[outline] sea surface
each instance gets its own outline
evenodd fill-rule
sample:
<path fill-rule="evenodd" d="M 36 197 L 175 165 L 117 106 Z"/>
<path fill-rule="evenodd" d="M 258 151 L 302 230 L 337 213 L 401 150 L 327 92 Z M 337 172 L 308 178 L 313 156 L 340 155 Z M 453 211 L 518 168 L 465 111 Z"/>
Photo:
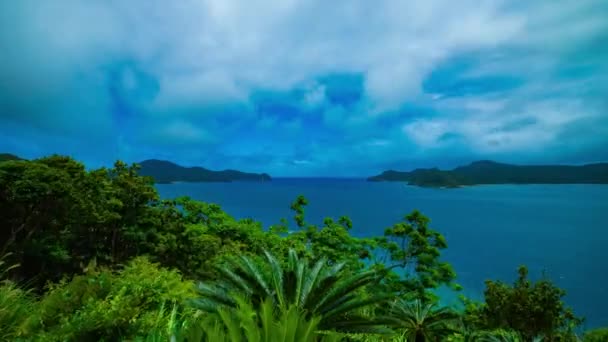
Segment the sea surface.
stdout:
<path fill-rule="evenodd" d="M 195 199 L 219 204 L 228 213 L 238 218 L 254 218 L 267 226 L 278 223 L 281 217 L 291 219 L 293 215 L 288 206 L 300 193 L 310 201 L 306 213 L 307 222 L 321 224 L 324 217 L 349 216 L 353 222 L 352 234 L 359 236 L 377 236 L 383 234 L 384 229 L 399 221 L 414 208 L 431 218 L 431 227 L 446 235 L 449 247 L 444 252 L 444 258 L 452 264 L 458 274 L 458 282 L 464 286 L 464 295 L 481 299 L 485 279 L 497 279 L 510 282 L 515 280 L 518 265 L 525 264 L 529 267 L 531 277 L 537 278 L 544 274 L 567 291 L 566 303 L 574 308 L 575 312 L 586 317 L 585 328 L 608 326 L 608 185 L 488 185 L 449 189 L 431 189 L 409 186 L 399 183 L 378 183 L 357 179 L 276 179 L 265 183 L 236 182 L 232 183 L 182 183 L 156 186 L 164 199 L 187 195 Z"/>

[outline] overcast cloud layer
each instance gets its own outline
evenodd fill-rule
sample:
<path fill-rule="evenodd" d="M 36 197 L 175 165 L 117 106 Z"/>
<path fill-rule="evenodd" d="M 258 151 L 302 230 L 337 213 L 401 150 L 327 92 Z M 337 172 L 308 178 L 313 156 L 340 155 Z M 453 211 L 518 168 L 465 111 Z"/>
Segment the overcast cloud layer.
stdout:
<path fill-rule="evenodd" d="M 421 166 L 452 166 L 481 158 L 523 163 L 579 163 L 608 160 L 608 2 L 604 0 L 491 1 L 469 0 L 382 1 L 248 0 L 183 0 L 174 2 L 157 0 L 22 0 L 0 2 L 0 150 L 31 158 L 55 152 L 72 155 L 91 166 L 108 165 L 118 158 L 131 162 L 152 158 L 169 159 L 184 165 L 200 165 L 215 169 L 234 168 L 286 176 L 367 176 L 387 168 L 408 169 Z"/>

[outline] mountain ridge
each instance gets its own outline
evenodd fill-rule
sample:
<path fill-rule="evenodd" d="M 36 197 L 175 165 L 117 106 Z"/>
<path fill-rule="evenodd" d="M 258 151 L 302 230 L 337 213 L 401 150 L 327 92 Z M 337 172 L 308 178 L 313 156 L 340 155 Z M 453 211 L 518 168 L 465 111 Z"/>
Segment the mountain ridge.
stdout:
<path fill-rule="evenodd" d="M 523 165 L 503 163 L 489 160 L 478 160 L 463 166 L 459 166 L 449 170 L 440 170 L 436 168 L 424 169 L 420 168 L 409 171 L 403 171 L 387 170 L 378 175 L 367 178 L 368 181 L 401 181 L 413 185 L 425 187 L 443 187 L 450 188 L 463 186 L 489 184 L 608 184 L 608 163 L 596 163 L 581 165 Z"/>
<path fill-rule="evenodd" d="M 138 163 L 140 166 L 139 174 L 143 176 L 151 176 L 157 184 L 180 182 L 221 182 L 244 181 L 272 181 L 271 177 L 266 173 L 250 173 L 237 170 L 229 169 L 218 171 L 211 170 L 200 166 L 190 167 L 184 167 L 170 161 L 154 159 L 149 159 Z M 16 155 L 6 153 L 0 153 L 0 162 L 26 160 Z"/>
<path fill-rule="evenodd" d="M 191 182 L 221 182 L 244 181 L 271 181 L 271 177 L 266 173 L 251 173 L 230 169 L 218 171 L 211 170 L 200 166 L 190 167 L 185 167 L 169 161 L 154 159 L 149 159 L 138 163 L 141 167 L 139 173 L 144 176 L 150 176 L 158 183 Z"/>
<path fill-rule="evenodd" d="M 0 153 L 0 162 L 6 161 L 19 160 L 25 160 L 13 154 L 7 153 Z"/>

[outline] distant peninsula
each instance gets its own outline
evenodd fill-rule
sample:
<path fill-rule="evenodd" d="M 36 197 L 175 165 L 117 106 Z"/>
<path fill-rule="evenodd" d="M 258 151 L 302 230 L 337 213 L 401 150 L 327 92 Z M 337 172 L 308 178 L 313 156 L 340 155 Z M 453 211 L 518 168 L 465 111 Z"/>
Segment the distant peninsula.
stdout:
<path fill-rule="evenodd" d="M 249 173 L 233 170 L 214 171 L 201 167 L 184 167 L 168 161 L 158 160 L 146 160 L 138 163 L 141 167 L 139 174 L 152 177 L 156 183 L 193 182 L 221 182 L 244 181 L 270 181 L 271 177 L 265 173 L 258 174 L 256 173 Z"/>
<path fill-rule="evenodd" d="M 423 187 L 437 187 L 450 188 L 473 185 L 492 184 L 608 184 L 608 163 L 597 163 L 578 166 L 562 165 L 516 165 L 484 160 L 474 162 L 468 165 L 457 167 L 451 170 L 440 170 L 436 168 L 424 169 L 418 169 L 408 172 L 392 171 L 394 170 L 385 171 L 379 175 L 368 178 L 368 181 L 397 181 Z"/>
<path fill-rule="evenodd" d="M 271 177 L 265 173 L 258 174 L 256 173 L 249 173 L 233 170 L 214 171 L 201 167 L 184 167 L 168 161 L 158 160 L 146 160 L 139 163 L 140 167 L 139 175 L 152 177 L 157 184 L 180 182 L 221 182 L 244 181 L 271 181 Z M 25 159 L 9 153 L 0 153 L 0 162 L 25 160 Z"/>

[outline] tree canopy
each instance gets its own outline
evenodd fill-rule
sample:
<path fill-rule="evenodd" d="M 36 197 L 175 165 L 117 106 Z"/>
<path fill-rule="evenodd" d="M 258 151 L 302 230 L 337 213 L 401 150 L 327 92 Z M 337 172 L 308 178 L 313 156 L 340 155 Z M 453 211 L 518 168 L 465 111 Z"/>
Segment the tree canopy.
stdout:
<path fill-rule="evenodd" d="M 443 234 L 430 227 L 430 219 L 417 210 L 405 215 L 403 220 L 385 230 L 383 236 L 356 237 L 349 234 L 354 224 L 347 217 L 327 218 L 319 225 L 308 222 L 305 213 L 307 199 L 299 195 L 292 204 L 293 224 L 284 219 L 268 229 L 252 219 L 235 219 L 216 205 L 186 198 L 160 199 L 151 178 L 139 175 L 139 167 L 118 161 L 110 168 L 87 170 L 84 165 L 68 157 L 55 155 L 35 160 L 11 160 L 0 162 L 0 339 L 33 341 L 102 340 L 199 341 L 213 339 L 231 341 L 255 339 L 260 341 L 375 340 L 394 338 L 409 341 L 457 340 L 466 336 L 519 336 L 524 342 L 541 335 L 551 341 L 572 339 L 580 321 L 563 302 L 564 292 L 546 279 L 530 283 L 525 267 L 520 269 L 519 278 L 512 286 L 499 281 L 487 281 L 484 303 L 467 302 L 465 311 L 439 307 L 432 290 L 447 284 L 457 290 L 456 271 L 441 257 L 448 244 Z M 596 341 L 601 331 L 587 333 L 589 341 Z"/>

